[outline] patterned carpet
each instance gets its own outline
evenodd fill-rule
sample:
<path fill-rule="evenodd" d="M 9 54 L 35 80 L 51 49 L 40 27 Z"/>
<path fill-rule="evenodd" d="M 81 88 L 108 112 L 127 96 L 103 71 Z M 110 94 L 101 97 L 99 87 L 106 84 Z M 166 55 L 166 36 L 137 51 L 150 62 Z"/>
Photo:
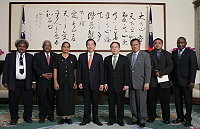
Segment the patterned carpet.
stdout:
<path fill-rule="evenodd" d="M 34 122 L 31 124 L 25 123 L 22 118 L 23 110 L 23 106 L 20 106 L 19 116 L 20 114 L 19 124 L 14 126 L 9 125 L 9 121 L 10 117 L 9 114 L 8 105 L 4 104 L 2 105 L 1 103 L 0 108 L 0 128 L 6 128 L 11 127 L 14 129 L 37 129 L 35 128 L 42 129 L 69 129 L 80 129 L 78 128 L 84 129 L 93 128 L 97 129 L 100 128 L 102 129 L 102 126 L 97 126 L 91 122 L 91 123 L 85 126 L 79 126 L 78 124 L 82 121 L 83 111 L 83 106 L 81 105 L 77 105 L 75 114 L 72 118 L 72 119 L 74 123 L 71 125 L 64 124 L 62 125 L 58 125 L 57 122 L 58 122 L 60 118 L 58 117 L 56 118 L 56 122 L 49 122 L 47 119 L 44 124 L 42 124 L 38 123 L 38 107 L 34 106 L 33 114 L 33 118 L 32 116 Z M 155 122 L 151 123 L 146 123 L 146 127 L 143 129 L 200 129 L 200 105 L 195 105 L 193 106 L 192 119 L 193 117 L 192 123 L 192 127 L 187 128 L 182 125 L 172 125 L 174 124 L 167 125 L 163 123 L 161 117 L 158 117 Z M 99 117 L 100 121 L 102 121 L 104 125 L 103 126 L 104 129 L 117 129 L 126 128 L 133 129 L 137 129 L 140 128 L 136 125 L 131 126 L 127 125 L 123 127 L 121 127 L 116 124 L 112 126 L 107 126 L 106 124 L 108 120 L 108 106 L 106 105 L 100 105 L 99 108 Z M 129 105 L 125 105 L 125 117 L 124 122 L 126 123 L 131 120 L 131 113 L 129 107 Z M 171 114 L 171 119 L 175 119 L 176 115 L 174 105 L 170 105 L 171 110 L 170 112 Z M 161 116 L 161 112 L 160 107 L 159 105 L 157 110 L 158 116 Z"/>

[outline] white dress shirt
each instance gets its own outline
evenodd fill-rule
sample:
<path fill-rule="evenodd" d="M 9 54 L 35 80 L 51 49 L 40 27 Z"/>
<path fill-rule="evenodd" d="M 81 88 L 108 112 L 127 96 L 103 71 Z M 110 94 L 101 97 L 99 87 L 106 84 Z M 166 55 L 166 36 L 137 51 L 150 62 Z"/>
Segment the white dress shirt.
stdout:
<path fill-rule="evenodd" d="M 90 53 L 88 51 L 88 60 L 89 62 L 90 54 L 92 54 L 92 58 L 93 60 L 94 52 Z"/>
<path fill-rule="evenodd" d="M 26 66 L 25 53 L 22 53 L 23 62 L 23 66 L 20 65 L 20 60 L 19 62 L 20 57 L 20 53 L 18 52 L 16 52 L 16 79 L 17 79 L 21 80 L 26 78 Z M 22 74 L 20 73 L 20 69 L 24 69 L 24 73 Z"/>
<path fill-rule="evenodd" d="M 116 63 L 117 63 L 119 56 L 119 54 L 116 55 L 112 55 L 112 63 L 113 65 L 114 57 L 115 56 L 116 56 Z"/>

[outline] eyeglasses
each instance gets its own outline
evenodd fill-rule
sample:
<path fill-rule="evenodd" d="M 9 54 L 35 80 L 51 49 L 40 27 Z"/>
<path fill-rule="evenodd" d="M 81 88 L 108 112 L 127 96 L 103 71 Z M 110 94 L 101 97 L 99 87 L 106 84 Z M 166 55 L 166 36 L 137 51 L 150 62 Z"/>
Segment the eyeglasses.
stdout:
<path fill-rule="evenodd" d="M 178 41 L 177 43 L 187 43 L 183 41 L 184 42 L 179 41 L 181 42 Z"/>

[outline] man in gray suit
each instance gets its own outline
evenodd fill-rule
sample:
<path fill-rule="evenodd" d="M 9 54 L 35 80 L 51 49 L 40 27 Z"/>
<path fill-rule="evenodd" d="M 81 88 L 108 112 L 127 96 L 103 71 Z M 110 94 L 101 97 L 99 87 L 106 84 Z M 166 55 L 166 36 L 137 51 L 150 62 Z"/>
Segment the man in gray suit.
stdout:
<path fill-rule="evenodd" d="M 150 57 L 148 53 L 141 51 L 140 50 L 140 41 L 137 39 L 132 39 L 130 42 L 131 47 L 133 52 L 129 53 L 127 56 L 130 62 L 131 76 L 131 83 L 129 92 L 130 94 L 130 106 L 132 114 L 132 121 L 128 123 L 129 125 L 138 124 L 139 124 L 140 127 L 145 127 L 145 118 L 147 114 L 146 103 L 147 95 L 147 91 L 149 88 L 150 79 L 151 75 L 151 66 Z"/>

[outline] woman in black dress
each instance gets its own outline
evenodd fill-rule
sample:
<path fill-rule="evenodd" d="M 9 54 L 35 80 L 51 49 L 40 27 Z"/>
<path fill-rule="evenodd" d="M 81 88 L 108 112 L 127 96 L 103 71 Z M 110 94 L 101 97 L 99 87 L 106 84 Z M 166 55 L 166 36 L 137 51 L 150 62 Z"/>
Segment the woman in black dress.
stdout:
<path fill-rule="evenodd" d="M 56 91 L 56 107 L 57 115 L 62 117 L 58 124 L 63 124 L 65 123 L 72 124 L 72 121 L 70 115 L 74 115 L 75 111 L 74 96 L 74 89 L 78 88 L 77 87 L 76 82 L 76 77 L 75 77 L 77 62 L 76 56 L 69 53 L 70 49 L 70 45 L 68 42 L 64 42 L 61 47 L 62 53 L 58 55 L 54 65 L 54 71 L 53 75 L 54 79 L 54 87 Z"/>

